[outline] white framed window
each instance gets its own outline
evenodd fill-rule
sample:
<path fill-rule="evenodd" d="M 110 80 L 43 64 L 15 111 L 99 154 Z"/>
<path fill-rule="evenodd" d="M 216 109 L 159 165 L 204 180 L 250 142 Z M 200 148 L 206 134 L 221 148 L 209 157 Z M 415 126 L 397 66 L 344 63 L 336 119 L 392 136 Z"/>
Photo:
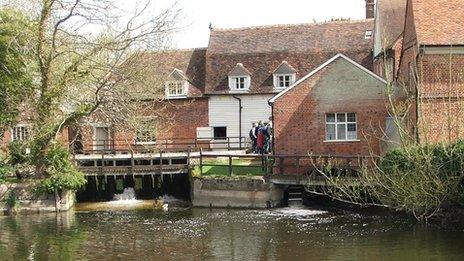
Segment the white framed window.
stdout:
<path fill-rule="evenodd" d="M 186 86 L 186 82 L 184 81 L 171 81 L 166 83 L 166 95 L 169 97 L 178 97 L 185 96 L 187 95 Z"/>
<path fill-rule="evenodd" d="M 232 76 L 234 77 L 229 77 L 229 86 L 232 91 L 245 91 L 249 89 L 250 83 L 250 77 L 248 76 Z"/>
<path fill-rule="evenodd" d="M 353 141 L 357 140 L 357 130 L 356 113 L 327 113 L 326 116 L 326 141 Z"/>
<path fill-rule="evenodd" d="M 23 141 L 28 139 L 30 134 L 30 130 L 29 132 L 30 126 L 26 124 L 21 124 L 12 128 L 11 133 L 12 142 L 13 141 Z"/>
<path fill-rule="evenodd" d="M 369 39 L 372 38 L 373 34 L 373 31 L 371 30 L 366 30 L 365 33 L 365 39 Z"/>
<path fill-rule="evenodd" d="M 280 89 L 284 89 L 290 86 L 294 83 L 295 79 L 295 75 L 293 74 L 275 74 L 274 77 L 274 84 L 275 88 Z"/>
<path fill-rule="evenodd" d="M 156 129 L 155 122 L 152 120 L 143 120 L 139 125 L 136 132 L 136 144 L 155 144 L 156 142 Z"/>

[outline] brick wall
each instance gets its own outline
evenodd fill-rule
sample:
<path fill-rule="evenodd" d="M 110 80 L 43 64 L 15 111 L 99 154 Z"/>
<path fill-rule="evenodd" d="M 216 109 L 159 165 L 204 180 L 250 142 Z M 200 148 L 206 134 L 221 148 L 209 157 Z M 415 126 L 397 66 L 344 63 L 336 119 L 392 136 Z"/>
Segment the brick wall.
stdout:
<path fill-rule="evenodd" d="M 192 142 L 196 135 L 196 131 L 197 127 L 203 127 L 208 126 L 208 100 L 205 98 L 198 98 L 196 99 L 184 99 L 172 100 L 160 102 L 148 103 L 140 108 L 140 112 L 143 116 L 152 118 L 154 122 L 157 131 L 156 138 L 159 140 L 184 138 L 186 142 Z M 94 126 L 110 126 L 110 135 L 112 139 L 111 142 L 117 150 L 125 150 L 134 145 L 136 137 L 136 129 L 132 126 L 118 123 L 114 124 L 110 121 L 102 118 L 97 113 L 88 120 L 86 124 L 82 124 L 79 128 L 82 138 L 84 150 L 88 151 L 92 150 L 95 137 L 94 130 Z"/>
<path fill-rule="evenodd" d="M 370 156 L 372 151 L 375 155 L 380 153 L 380 145 L 379 138 L 383 138 L 383 132 L 387 115 L 387 109 L 385 95 L 381 90 L 385 90 L 385 84 L 354 66 L 343 59 L 338 59 L 279 98 L 274 102 L 275 153 L 283 155 L 306 155 L 310 153 L 318 155 L 324 154 L 337 155 L 363 155 Z M 358 141 L 342 142 L 326 142 L 325 131 L 326 133 L 325 118 L 326 114 L 335 112 L 345 112 L 356 113 Z"/>

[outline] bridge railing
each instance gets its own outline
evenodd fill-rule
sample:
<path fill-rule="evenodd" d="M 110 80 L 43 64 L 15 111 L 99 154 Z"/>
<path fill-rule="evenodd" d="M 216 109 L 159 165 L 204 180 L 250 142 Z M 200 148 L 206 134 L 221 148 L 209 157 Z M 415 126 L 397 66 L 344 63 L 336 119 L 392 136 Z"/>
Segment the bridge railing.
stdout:
<path fill-rule="evenodd" d="M 249 137 L 239 137 L 232 136 L 221 138 L 214 137 L 192 138 L 180 138 L 158 139 L 156 141 L 148 142 L 124 139 L 88 140 L 84 140 L 79 142 L 74 141 L 71 149 L 74 154 L 99 154 L 104 153 L 109 154 L 113 153 L 113 154 L 127 151 L 131 151 L 135 153 L 146 153 L 164 151 L 180 152 L 206 150 L 216 149 L 229 150 L 238 150 L 247 149 L 250 145 Z"/>
<path fill-rule="evenodd" d="M 117 154 L 103 152 L 96 157 L 92 157 L 88 158 L 82 157 L 76 160 L 79 169 L 87 173 L 124 173 L 129 174 L 152 171 L 163 174 L 163 171 L 167 171 L 184 170 L 199 167 L 201 175 L 207 174 L 224 175 L 257 175 L 261 176 L 278 175 L 300 176 L 317 173 L 317 170 L 326 171 L 333 169 L 356 171 L 365 166 L 372 165 L 376 159 L 370 156 L 354 155 L 294 155 L 226 154 L 222 153 L 214 154 L 211 153 L 205 154 L 201 148 L 199 153 L 194 154 L 189 151 L 185 154 L 181 155 L 166 152 L 161 150 L 155 154 L 138 154 L 134 158 L 134 152 L 129 150 L 119 150 Z M 127 156 L 120 156 L 125 153 Z"/>
<path fill-rule="evenodd" d="M 317 173 L 317 170 L 322 171 L 337 169 L 343 170 L 356 171 L 363 167 L 372 165 L 376 159 L 371 156 L 353 155 L 259 155 L 255 154 L 239 155 L 215 154 L 204 154 L 200 152 L 199 156 L 191 157 L 199 159 L 193 165 L 199 167 L 201 175 L 205 174 L 205 167 L 217 168 L 222 175 L 226 170 L 228 176 L 234 175 L 234 169 L 241 168 L 248 168 L 252 170 L 251 173 L 256 172 L 258 167 L 261 171 L 262 175 L 266 176 L 271 175 L 290 175 L 294 176 L 307 175 Z"/>

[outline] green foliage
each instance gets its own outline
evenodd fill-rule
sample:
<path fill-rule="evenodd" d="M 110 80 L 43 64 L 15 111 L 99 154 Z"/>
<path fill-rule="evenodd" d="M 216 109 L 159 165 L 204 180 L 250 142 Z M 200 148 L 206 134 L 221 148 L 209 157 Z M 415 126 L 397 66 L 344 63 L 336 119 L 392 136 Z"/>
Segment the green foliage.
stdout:
<path fill-rule="evenodd" d="M 30 163 L 30 157 L 27 153 L 26 150 L 28 146 L 27 143 L 19 141 L 13 141 L 8 144 L 8 146 L 9 158 L 8 163 L 14 166 L 17 165 L 27 164 Z"/>
<path fill-rule="evenodd" d="M 438 211 L 451 206 L 462 204 L 464 197 L 462 184 L 464 175 L 464 141 L 458 141 L 450 144 L 438 144 L 423 146 L 415 146 L 400 148 L 388 152 L 379 164 L 379 170 L 372 175 L 366 174 L 365 177 L 374 183 L 380 185 L 370 188 L 370 192 L 384 204 L 412 212 L 419 219 L 426 220 L 437 213 Z"/>
<path fill-rule="evenodd" d="M 0 10 L 0 103 L 0 131 L 4 131 L 7 127 L 12 125 L 16 120 L 20 112 L 20 104 L 32 94 L 32 78 L 33 74 L 30 70 L 32 53 L 29 43 L 33 26 L 33 23 L 26 18 L 21 12 L 11 9 L 5 8 Z"/>
<path fill-rule="evenodd" d="M 11 174 L 12 168 L 6 161 L 0 153 L 0 184 L 4 183 L 6 181 L 6 177 L 7 177 L 10 172 Z"/>
<path fill-rule="evenodd" d="M 42 186 L 47 192 L 52 193 L 55 191 L 72 190 L 76 190 L 82 187 L 86 184 L 86 180 L 84 174 L 75 167 L 70 160 L 70 156 L 69 151 L 64 145 L 57 143 L 53 143 L 47 153 L 45 157 L 45 166 L 47 167 L 46 174 L 46 178 L 42 182 Z"/>
<path fill-rule="evenodd" d="M 8 195 L 6 199 L 6 203 L 9 208 L 14 208 L 18 206 L 19 204 L 19 200 L 16 194 L 15 194 L 12 190 Z"/>

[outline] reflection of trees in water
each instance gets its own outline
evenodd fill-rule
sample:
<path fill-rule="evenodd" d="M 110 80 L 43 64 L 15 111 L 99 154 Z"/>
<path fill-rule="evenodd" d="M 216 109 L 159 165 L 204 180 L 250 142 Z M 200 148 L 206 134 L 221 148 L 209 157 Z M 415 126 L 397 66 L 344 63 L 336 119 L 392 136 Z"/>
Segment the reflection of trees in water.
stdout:
<path fill-rule="evenodd" d="M 70 260 L 75 259 L 75 255 L 86 238 L 83 232 L 79 230 L 75 223 L 75 219 L 73 211 L 56 214 L 46 214 L 26 216 L 10 216 L 0 220 L 0 226 L 2 230 L 0 234 L 0 259 L 11 260 L 23 260 L 27 259 L 40 260 Z"/>

